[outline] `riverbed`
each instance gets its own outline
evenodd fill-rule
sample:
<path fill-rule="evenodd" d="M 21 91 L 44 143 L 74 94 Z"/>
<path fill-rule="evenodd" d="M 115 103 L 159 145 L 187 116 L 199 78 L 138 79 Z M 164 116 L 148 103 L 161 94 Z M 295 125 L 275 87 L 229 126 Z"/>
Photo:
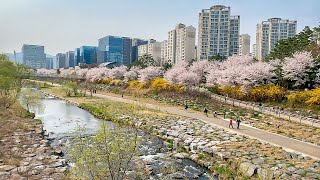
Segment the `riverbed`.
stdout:
<path fill-rule="evenodd" d="M 49 96 L 42 99 L 43 107 L 41 110 L 33 110 L 37 118 L 42 120 L 44 127 L 52 146 L 64 146 L 73 135 L 73 133 L 82 128 L 83 132 L 88 135 L 95 135 L 98 131 L 102 122 L 106 123 L 107 126 L 111 128 L 119 128 L 115 123 L 108 121 L 103 121 L 94 117 L 92 114 L 72 104 L 66 102 Z M 145 166 L 145 168 L 152 172 L 148 174 L 149 179 L 157 179 L 165 177 L 171 179 L 181 179 L 185 178 L 190 179 L 212 179 L 209 171 L 205 168 L 201 167 L 189 159 L 179 159 L 171 156 L 172 152 L 168 149 L 163 140 L 155 136 L 150 135 L 142 131 L 139 131 L 139 135 L 142 140 L 139 150 L 139 156 L 135 157 L 136 161 L 142 162 Z M 169 173 L 163 173 L 160 168 L 166 166 L 174 167 L 174 170 Z"/>

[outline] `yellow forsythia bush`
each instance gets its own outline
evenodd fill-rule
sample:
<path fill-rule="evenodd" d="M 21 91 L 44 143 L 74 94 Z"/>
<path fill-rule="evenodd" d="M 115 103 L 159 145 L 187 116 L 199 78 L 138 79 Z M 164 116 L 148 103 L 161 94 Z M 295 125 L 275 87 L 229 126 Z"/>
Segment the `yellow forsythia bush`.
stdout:
<path fill-rule="evenodd" d="M 98 83 L 104 84 L 108 84 L 113 80 L 110 78 L 106 79 L 104 79 L 99 81 Z"/>
<path fill-rule="evenodd" d="M 171 90 L 172 88 L 169 83 L 162 78 L 157 78 L 151 81 L 151 85 L 150 87 L 152 91 L 157 92 Z"/>
<path fill-rule="evenodd" d="M 286 91 L 285 88 L 275 85 L 261 85 L 263 86 L 254 87 L 249 90 L 247 96 L 246 94 L 246 99 L 250 100 L 251 101 L 256 101 L 260 102 L 260 101 L 264 102 L 269 101 L 269 102 L 274 101 L 280 101 L 285 98 Z"/>
<path fill-rule="evenodd" d="M 133 81 L 129 81 L 128 84 L 129 88 L 136 89 L 142 89 L 144 86 L 145 85 L 137 80 L 131 80 Z"/>
<path fill-rule="evenodd" d="M 122 85 L 122 82 L 124 81 L 117 79 L 112 80 L 109 84 L 114 86 L 118 86 Z"/>
<path fill-rule="evenodd" d="M 291 94 L 287 96 L 288 102 L 292 103 L 290 104 L 295 104 L 295 103 L 299 104 L 314 105 L 320 105 L 320 88 L 319 88 L 311 90 L 299 92 Z"/>
<path fill-rule="evenodd" d="M 220 86 L 220 91 L 218 91 L 222 94 L 228 94 L 228 96 L 234 98 L 239 99 L 243 99 L 244 95 L 245 95 L 241 87 L 242 86 L 236 86 L 232 87 L 228 86 L 222 86 L 221 88 Z"/>

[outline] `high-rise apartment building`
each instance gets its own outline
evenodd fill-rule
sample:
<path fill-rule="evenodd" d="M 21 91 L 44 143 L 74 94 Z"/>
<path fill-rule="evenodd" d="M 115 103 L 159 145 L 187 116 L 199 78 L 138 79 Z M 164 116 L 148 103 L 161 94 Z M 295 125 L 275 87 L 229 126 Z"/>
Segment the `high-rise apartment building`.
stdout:
<path fill-rule="evenodd" d="M 62 53 L 58 53 L 57 55 L 56 53 L 56 63 L 57 67 L 55 68 L 66 68 L 66 54 Z"/>
<path fill-rule="evenodd" d="M 23 58 L 23 64 L 33 69 L 38 69 L 47 67 L 46 66 L 46 56 L 44 52 L 44 46 L 34 45 L 30 45 L 24 44 L 22 48 Z"/>
<path fill-rule="evenodd" d="M 140 57 L 144 55 L 150 55 L 154 60 L 160 64 L 161 62 L 161 42 L 157 42 L 154 40 L 150 40 L 148 44 L 144 45 L 142 45 L 138 46 L 138 56 Z"/>
<path fill-rule="evenodd" d="M 123 37 L 111 36 L 107 36 L 100 39 L 99 38 L 98 53 L 98 61 L 99 63 L 108 62 L 113 62 L 115 66 L 116 65 L 118 66 L 121 65 L 128 65 L 132 63 L 132 57 L 131 59 L 132 51 L 132 40 L 131 38 Z"/>
<path fill-rule="evenodd" d="M 266 56 L 270 53 L 280 39 L 286 39 L 292 37 L 296 34 L 297 25 L 297 21 L 292 21 L 287 19 L 275 18 L 271 18 L 266 21 L 262 21 L 262 23 L 257 25 L 256 37 L 256 41 L 257 59 L 260 60 L 264 60 Z"/>
<path fill-rule="evenodd" d="M 225 57 L 240 53 L 239 52 L 239 42 L 240 20 L 240 16 L 231 16 L 231 11 L 230 7 L 220 5 L 216 5 L 211 7 L 210 9 L 203 9 L 201 13 L 199 13 L 198 46 L 197 50 L 198 56 L 197 54 L 198 59 L 207 59 L 216 55 L 227 56 Z"/>
<path fill-rule="evenodd" d="M 169 63 L 168 62 L 168 42 L 169 41 L 165 40 L 161 42 L 161 64 Z"/>
<path fill-rule="evenodd" d="M 138 47 L 142 45 L 148 44 L 148 41 L 140 39 L 135 38 L 133 39 L 132 40 L 132 48 L 131 59 L 131 63 L 134 63 L 137 59 L 138 61 Z"/>
<path fill-rule="evenodd" d="M 257 59 L 256 46 L 256 44 L 253 44 L 252 47 L 252 56 Z"/>
<path fill-rule="evenodd" d="M 249 55 L 250 53 L 250 35 L 246 34 L 242 34 L 241 36 L 240 34 L 239 41 L 239 55 Z"/>
<path fill-rule="evenodd" d="M 77 63 L 75 61 L 75 52 L 73 51 L 69 51 L 67 52 L 66 53 L 66 68 L 73 67 L 75 67 Z"/>
<path fill-rule="evenodd" d="M 175 29 L 168 32 L 168 40 L 165 42 L 166 46 L 165 48 L 163 43 L 162 51 L 166 50 L 166 59 L 163 61 L 169 62 L 167 63 L 175 64 L 180 61 L 185 61 L 190 62 L 193 58 L 194 60 L 195 48 L 195 41 L 196 29 L 192 26 L 187 26 L 181 23 L 177 25 Z"/>

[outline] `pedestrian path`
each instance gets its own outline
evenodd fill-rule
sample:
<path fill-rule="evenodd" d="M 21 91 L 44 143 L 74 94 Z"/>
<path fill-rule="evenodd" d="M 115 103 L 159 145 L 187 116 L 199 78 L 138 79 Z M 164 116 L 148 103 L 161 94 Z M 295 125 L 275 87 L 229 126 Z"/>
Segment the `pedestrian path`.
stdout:
<path fill-rule="evenodd" d="M 228 128 L 229 121 L 228 120 L 211 117 L 208 117 L 204 114 L 199 112 L 193 111 L 187 111 L 180 107 L 168 106 L 160 104 L 145 103 L 141 103 L 136 100 L 127 99 L 126 97 L 106 95 L 97 93 L 98 94 L 93 94 L 93 96 L 114 101 L 126 103 L 131 103 L 146 107 L 148 108 L 162 111 L 177 115 L 193 118 L 203 121 L 211 125 L 220 127 L 230 132 L 248 136 L 283 148 L 288 151 L 299 153 L 310 156 L 311 157 L 320 160 L 320 147 L 309 143 L 293 139 L 280 135 L 269 132 L 264 131 L 248 125 L 241 125 L 240 130 Z M 56 84 L 52 84 L 55 86 L 61 86 Z"/>

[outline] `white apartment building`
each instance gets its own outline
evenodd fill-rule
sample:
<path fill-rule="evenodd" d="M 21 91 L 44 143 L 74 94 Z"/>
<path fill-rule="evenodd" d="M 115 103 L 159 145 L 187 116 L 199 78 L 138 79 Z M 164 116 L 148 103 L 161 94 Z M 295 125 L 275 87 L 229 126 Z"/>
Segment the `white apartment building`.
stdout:
<path fill-rule="evenodd" d="M 198 44 L 197 54 L 198 59 L 207 59 L 215 55 L 219 55 L 227 57 L 239 53 L 239 42 L 240 20 L 240 16 L 231 16 L 231 11 L 230 7 L 220 5 L 216 5 L 211 7 L 210 9 L 204 9 L 199 13 Z"/>
<path fill-rule="evenodd" d="M 140 57 L 147 54 L 151 56 L 156 62 L 160 62 L 161 60 L 161 47 L 162 43 L 161 42 L 157 42 L 154 40 L 150 40 L 148 44 L 138 46 L 138 57 Z"/>
<path fill-rule="evenodd" d="M 250 53 L 250 37 L 251 39 L 250 35 L 246 34 L 242 34 L 241 36 L 240 34 L 239 41 L 239 55 L 249 55 Z"/>
<path fill-rule="evenodd" d="M 262 23 L 257 25 L 256 38 L 256 47 L 257 59 L 260 60 L 264 60 L 266 56 L 270 53 L 275 46 L 278 41 L 282 39 L 286 39 L 290 37 L 293 37 L 296 33 L 297 25 L 297 21 L 291 21 L 287 19 L 275 18 L 271 18 L 266 21 L 262 21 Z"/>
<path fill-rule="evenodd" d="M 252 47 L 252 56 L 257 59 L 256 46 L 256 44 L 253 44 Z"/>
<path fill-rule="evenodd" d="M 164 47 L 164 43 L 162 48 L 164 53 L 165 49 L 166 49 L 166 57 L 165 61 L 172 64 L 176 64 L 177 62 L 184 61 L 190 62 L 195 56 L 195 41 L 196 29 L 192 26 L 187 26 L 181 23 L 177 25 L 175 29 L 168 32 L 168 39 L 166 42 L 166 47 Z"/>
<path fill-rule="evenodd" d="M 168 42 L 167 40 L 163 40 L 165 41 L 161 42 L 161 63 L 162 65 L 168 62 Z"/>

